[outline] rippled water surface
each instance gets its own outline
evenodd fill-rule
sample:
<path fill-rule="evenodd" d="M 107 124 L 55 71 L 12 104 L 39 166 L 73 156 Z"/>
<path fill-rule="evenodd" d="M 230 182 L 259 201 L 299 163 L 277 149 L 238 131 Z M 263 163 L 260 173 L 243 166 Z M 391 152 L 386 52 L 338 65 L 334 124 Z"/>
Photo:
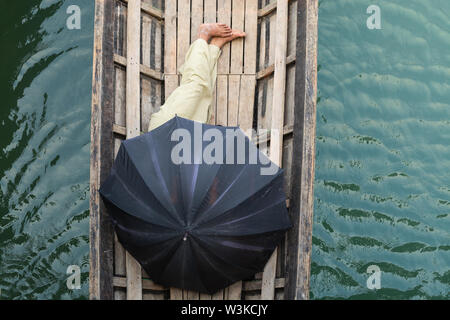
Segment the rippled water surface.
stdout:
<path fill-rule="evenodd" d="M 89 258 L 88 253 L 89 177 L 90 106 L 94 0 L 65 1 L 35 0 L 5 1 L 1 0 L 0 5 L 0 88 L 1 96 L 0 123 L 0 299 L 65 299 L 86 298 L 88 293 Z M 66 270 L 69 265 L 78 265 L 81 269 L 81 289 L 72 291 L 66 287 Z M 81 30 L 70 30 L 66 27 L 67 9 L 73 3 L 81 8 Z"/>
<path fill-rule="evenodd" d="M 376 0 L 321 0 L 319 15 L 319 92 L 317 134 L 317 150 L 311 293 L 312 298 L 449 298 L 450 276 L 450 109 L 450 2 L 446 0 Z M 88 298 L 88 208 L 90 98 L 94 4 L 92 0 L 62 1 L 38 0 L 2 1 L 0 5 L 0 90 L 2 98 L 0 112 L 0 298 L 65 299 Z M 82 272 L 81 290 L 70 291 L 66 285 L 66 270 L 69 265 L 79 265 Z M 67 7 L 73 3 L 81 7 L 81 30 L 66 29 Z M 381 31 L 366 28 L 367 6 L 377 4 L 381 10 Z M 376 264 L 381 270 L 381 289 L 374 291 L 366 288 L 367 268 Z"/>
<path fill-rule="evenodd" d="M 319 12 L 319 58 L 316 173 L 311 292 L 312 298 L 348 298 L 445 299 L 450 297 L 450 54 L 450 0 L 376 0 L 321 0 Z M 369 30 L 366 25 L 368 6 L 377 4 L 381 11 L 381 30 Z M 367 288 L 367 267 L 377 265 L 381 271 L 381 289 L 374 291 Z"/>

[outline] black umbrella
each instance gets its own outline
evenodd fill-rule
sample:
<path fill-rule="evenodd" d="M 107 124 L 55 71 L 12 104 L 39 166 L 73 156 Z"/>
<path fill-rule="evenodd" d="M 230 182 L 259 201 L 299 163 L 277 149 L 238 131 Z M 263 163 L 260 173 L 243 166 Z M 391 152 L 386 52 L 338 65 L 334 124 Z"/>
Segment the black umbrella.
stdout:
<path fill-rule="evenodd" d="M 110 215 L 119 240 L 127 251 L 136 259 L 155 282 L 165 286 L 192 290 L 211 294 L 237 281 L 246 279 L 263 270 L 265 264 L 291 224 L 287 212 L 283 187 L 283 170 L 276 166 L 254 146 L 241 130 L 236 127 L 223 127 L 204 124 L 176 117 L 152 131 L 122 142 L 110 175 L 99 190 Z"/>

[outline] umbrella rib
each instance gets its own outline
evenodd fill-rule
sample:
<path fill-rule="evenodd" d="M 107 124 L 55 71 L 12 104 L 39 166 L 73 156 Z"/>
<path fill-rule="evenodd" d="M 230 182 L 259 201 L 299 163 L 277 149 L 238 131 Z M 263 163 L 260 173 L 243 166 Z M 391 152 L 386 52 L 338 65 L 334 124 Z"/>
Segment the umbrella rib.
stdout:
<path fill-rule="evenodd" d="M 224 259 L 218 254 L 213 250 L 209 249 L 208 247 L 203 245 L 204 250 L 209 252 L 212 256 L 214 256 L 219 260 L 227 264 L 231 264 L 226 260 Z M 243 270 L 254 271 L 240 265 L 236 265 L 241 269 Z M 200 246 L 201 241 L 202 242 L 204 242 L 201 238 L 197 237 Z M 220 271 L 215 266 L 214 269 Z M 233 280 L 227 276 L 226 276 L 228 279 Z M 212 264 L 208 262 L 210 265 Z"/>
<path fill-rule="evenodd" d="M 243 170 L 242 170 L 233 182 L 227 188 L 222 194 L 213 204 L 208 210 L 200 215 L 200 217 L 203 216 L 211 210 L 217 203 L 226 193 L 241 174 L 242 174 Z M 253 195 L 261 190 L 265 186 L 261 186 L 259 189 L 254 191 L 253 194 L 249 195 L 249 196 L 238 203 L 237 203 L 235 207 L 239 206 L 241 204 L 246 201 Z M 203 221 L 202 222 L 202 223 L 206 223 L 216 218 L 221 216 L 224 213 L 222 213 L 217 216 Z M 273 181 L 275 179 L 280 175 L 282 171 L 278 171 L 280 172 L 276 175 L 274 175 L 274 178 L 267 183 L 269 183 Z"/>
<path fill-rule="evenodd" d="M 152 163 L 156 166 L 158 167 L 157 174 L 161 184 L 163 187 L 164 193 L 166 197 L 166 201 L 172 205 L 172 210 L 174 210 L 174 212 L 173 212 L 166 207 L 163 202 L 155 196 L 155 199 L 159 202 L 161 206 L 165 208 L 170 215 L 179 223 L 182 223 L 179 219 L 174 213 L 176 210 L 173 206 L 171 202 L 172 201 L 167 201 L 168 199 L 167 197 L 168 193 L 167 184 L 166 186 L 165 181 L 162 177 L 160 173 L 160 169 L 158 165 L 156 163 L 155 165 L 154 156 L 155 152 L 154 148 L 152 144 L 150 144 L 150 148 L 151 147 L 153 152 L 151 153 L 152 159 Z M 142 175 L 140 171 L 134 162 L 131 156 L 129 158 L 131 162 L 137 171 Z M 154 194 L 150 187 L 145 180 L 146 179 L 142 179 L 148 190 L 154 195 Z M 147 137 L 151 138 L 150 135 Z"/>
<path fill-rule="evenodd" d="M 239 173 L 233 180 L 220 196 L 218 197 L 208 209 L 201 214 L 200 214 L 196 220 L 201 217 L 205 215 L 213 209 L 221 199 L 225 196 L 228 191 L 238 179 L 242 174 L 244 171 L 245 167 L 244 165 L 242 169 Z M 216 174 L 217 177 L 219 170 Z"/>
<path fill-rule="evenodd" d="M 227 225 L 238 222 L 242 220 L 244 220 L 254 216 L 269 208 L 271 208 L 280 204 L 281 203 L 285 202 L 284 201 L 282 198 L 281 200 L 261 209 L 251 213 L 250 214 L 243 217 L 238 218 L 227 222 L 222 223 L 219 225 Z M 211 222 L 220 217 L 221 216 L 219 216 L 207 221 L 210 222 Z M 201 230 L 202 228 L 203 227 L 199 227 L 198 230 Z M 251 233 L 254 234 L 260 234 L 258 233 Z M 266 233 L 267 231 L 263 232 L 261 233 Z"/>
<path fill-rule="evenodd" d="M 123 187 L 127 190 L 131 197 L 135 199 L 135 201 L 141 203 L 147 210 L 148 208 L 151 212 L 151 208 L 144 202 L 135 196 L 133 192 L 131 192 L 121 177 L 117 174 L 115 174 L 116 178 L 119 180 Z M 112 199 L 107 198 L 109 201 L 119 208 L 124 212 L 131 216 L 142 219 L 141 217 L 138 217 L 124 210 Z M 145 221 L 152 224 L 158 225 L 164 227 L 170 227 L 168 226 L 154 223 L 143 219 Z M 178 230 L 176 225 L 175 225 L 171 223 L 171 227 L 173 227 L 173 230 Z M 167 220 L 165 220 L 169 223 L 171 222 Z M 161 217 L 165 218 L 164 216 Z"/>

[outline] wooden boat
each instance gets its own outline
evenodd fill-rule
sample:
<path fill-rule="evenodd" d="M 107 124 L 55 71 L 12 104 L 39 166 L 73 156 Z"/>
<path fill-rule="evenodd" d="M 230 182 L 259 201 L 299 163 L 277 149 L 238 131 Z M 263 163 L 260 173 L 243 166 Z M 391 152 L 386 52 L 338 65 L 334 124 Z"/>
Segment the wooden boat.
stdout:
<path fill-rule="evenodd" d="M 91 138 L 90 225 L 90 299 L 309 299 L 309 289 L 313 199 L 316 105 L 317 51 L 317 0 L 96 0 Z M 133 137 L 146 130 L 151 114 L 157 111 L 167 97 L 177 86 L 180 79 L 178 72 L 190 43 L 194 41 L 197 28 L 202 22 L 225 22 L 247 33 L 245 40 L 237 40 L 224 47 L 218 63 L 218 74 L 213 105 L 213 123 L 223 125 L 238 125 L 244 130 L 248 128 L 278 130 L 284 134 L 257 136 L 255 140 L 271 159 L 286 169 L 286 193 L 289 197 L 288 206 L 294 226 L 272 256 L 263 271 L 252 279 L 241 281 L 213 295 L 206 295 L 174 288 L 165 288 L 153 282 L 116 239 L 105 208 L 96 190 L 108 175 L 121 140 Z"/>

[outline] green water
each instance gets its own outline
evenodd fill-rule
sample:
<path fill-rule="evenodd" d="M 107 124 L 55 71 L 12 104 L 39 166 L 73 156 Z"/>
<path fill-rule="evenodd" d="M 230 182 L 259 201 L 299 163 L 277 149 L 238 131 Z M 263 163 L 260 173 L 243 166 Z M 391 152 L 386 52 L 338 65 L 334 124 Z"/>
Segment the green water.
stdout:
<path fill-rule="evenodd" d="M 450 148 L 446 147 L 450 139 L 450 2 L 446 0 L 400 0 L 392 1 L 348 0 L 321 0 L 319 15 L 319 88 L 314 229 L 311 288 L 311 298 L 391 298 L 406 299 L 449 298 L 450 278 Z M 88 247 L 89 149 L 91 75 L 94 7 L 92 0 L 62 1 L 21 0 L 17 1 L 0 0 L 0 91 L 2 99 L 0 113 L 0 299 L 68 299 L 87 298 L 89 263 Z M 81 290 L 69 290 L 66 285 L 68 265 L 79 265 L 82 272 Z M 67 30 L 67 7 L 73 3 L 81 7 L 81 30 Z M 367 6 L 377 4 L 381 10 L 381 31 L 366 28 Z M 366 288 L 367 268 L 375 264 L 381 269 L 381 289 L 374 291 Z"/>
<path fill-rule="evenodd" d="M 94 0 L 65 1 L 21 0 L 12 1 L 0 0 L 0 95 L 1 99 L 0 120 L 0 299 L 68 299 L 87 298 L 88 291 L 89 256 L 88 252 L 89 204 L 89 159 L 91 79 Z M 70 30 L 66 27 L 67 9 L 73 3 L 81 8 L 81 30 Z M 66 283 L 68 265 L 78 265 L 81 269 L 81 290 L 68 290 Z"/>
<path fill-rule="evenodd" d="M 333 298 L 409 299 L 450 299 L 450 123 L 450 1 L 446 0 L 321 0 L 319 12 L 319 54 L 316 169 L 311 290 L 311 296 L 316 299 Z M 381 29 L 369 30 L 366 25 L 368 5 L 378 5 L 381 11 Z M 369 276 L 366 272 L 369 265 L 377 265 L 381 271 L 381 289 L 369 290 L 365 282 Z"/>

